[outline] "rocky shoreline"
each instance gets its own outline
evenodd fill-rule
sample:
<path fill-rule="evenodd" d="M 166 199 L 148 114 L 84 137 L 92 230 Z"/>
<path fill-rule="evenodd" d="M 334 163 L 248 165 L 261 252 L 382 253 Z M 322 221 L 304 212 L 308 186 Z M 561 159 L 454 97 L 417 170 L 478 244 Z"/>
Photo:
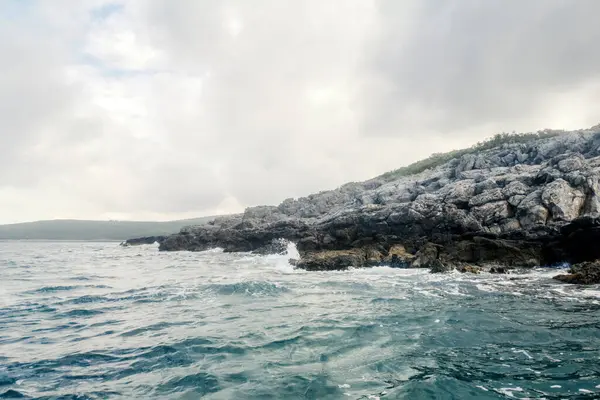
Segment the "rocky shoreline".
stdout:
<path fill-rule="evenodd" d="M 541 266 L 565 262 L 574 264 L 600 259 L 600 165 L 600 125 L 589 129 L 563 133 L 526 142 L 507 142 L 483 151 L 469 152 L 422 172 L 408 176 L 386 175 L 363 182 L 346 184 L 339 188 L 298 199 L 289 199 L 276 206 L 250 207 L 242 214 L 220 217 L 204 225 L 185 228 L 159 242 L 161 251 L 201 251 L 220 246 L 227 252 L 271 252 L 270 247 L 278 240 L 294 242 L 301 256 L 294 265 L 309 270 L 332 270 L 380 265 L 428 268 L 434 273 L 456 269 L 466 272 L 490 271 L 502 272 L 512 268 Z M 574 268 L 574 274 L 586 273 L 595 267 Z"/>

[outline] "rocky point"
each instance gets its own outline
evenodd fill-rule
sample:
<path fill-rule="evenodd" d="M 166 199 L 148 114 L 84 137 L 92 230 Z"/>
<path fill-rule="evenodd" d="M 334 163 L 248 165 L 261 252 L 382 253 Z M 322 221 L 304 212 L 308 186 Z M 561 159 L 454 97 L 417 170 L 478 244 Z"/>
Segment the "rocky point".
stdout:
<path fill-rule="evenodd" d="M 205 225 L 189 227 L 160 241 L 160 251 L 200 251 L 218 247 L 228 252 L 282 252 L 281 240 L 295 242 L 301 257 L 294 262 L 299 269 L 326 270 L 383 265 L 430 268 L 434 273 L 454 269 L 475 274 L 481 270 L 504 272 L 515 267 L 530 267 L 561 262 L 577 263 L 600 258 L 600 247 L 593 245 L 600 236 L 600 125 L 589 129 L 563 133 L 526 142 L 507 142 L 482 151 L 467 152 L 442 164 L 410 176 L 387 174 L 361 183 L 349 183 L 338 188 L 297 199 L 287 199 L 277 206 L 248 207 L 243 214 L 219 217 Z"/>

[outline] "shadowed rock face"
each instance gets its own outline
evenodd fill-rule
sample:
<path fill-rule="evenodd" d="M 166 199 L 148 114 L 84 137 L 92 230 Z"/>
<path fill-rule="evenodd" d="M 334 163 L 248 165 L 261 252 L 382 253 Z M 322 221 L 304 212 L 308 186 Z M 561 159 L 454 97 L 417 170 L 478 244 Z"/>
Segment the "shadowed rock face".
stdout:
<path fill-rule="evenodd" d="M 150 236 L 148 237 L 143 237 L 139 238 L 129 239 L 121 243 L 121 246 L 128 247 L 126 246 L 131 246 L 147 244 L 153 244 L 157 242 L 160 243 L 166 239 L 166 236 Z"/>
<path fill-rule="evenodd" d="M 187 250 L 198 251 L 220 246 L 226 251 L 255 251 L 280 238 L 295 242 L 301 255 L 298 267 L 310 269 L 342 269 L 352 265 L 359 267 L 392 262 L 390 254 L 396 245 L 405 249 L 401 258 L 397 253 L 394 262 L 399 266 L 409 265 L 440 269 L 440 263 L 446 266 L 476 265 L 531 266 L 560 261 L 582 261 L 600 257 L 600 251 L 581 245 L 593 243 L 600 235 L 600 225 L 596 217 L 600 216 L 600 126 L 589 129 L 567 133 L 552 138 L 533 140 L 527 143 L 507 144 L 475 154 L 466 154 L 433 169 L 415 175 L 393 179 L 376 178 L 362 183 L 349 183 L 335 190 L 323 192 L 298 199 L 289 199 L 276 206 L 249 207 L 243 214 L 219 218 L 207 225 L 188 228 L 163 240 L 160 245 L 162 251 Z"/>

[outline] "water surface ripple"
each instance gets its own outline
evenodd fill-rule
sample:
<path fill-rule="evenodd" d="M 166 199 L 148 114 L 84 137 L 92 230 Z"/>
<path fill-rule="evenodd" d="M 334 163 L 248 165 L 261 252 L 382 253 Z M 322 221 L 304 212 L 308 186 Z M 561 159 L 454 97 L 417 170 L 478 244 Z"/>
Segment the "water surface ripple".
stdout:
<path fill-rule="evenodd" d="M 366 399 L 600 399 L 600 288 L 565 286 L 549 279 L 556 271 L 538 270 L 522 275 L 432 275 L 423 271 L 380 268 L 339 272 L 307 273 L 291 269 L 285 257 L 224 254 L 217 251 L 198 253 L 158 253 L 156 246 L 122 248 L 113 243 L 0 242 L 0 398 L 67 399 Z"/>

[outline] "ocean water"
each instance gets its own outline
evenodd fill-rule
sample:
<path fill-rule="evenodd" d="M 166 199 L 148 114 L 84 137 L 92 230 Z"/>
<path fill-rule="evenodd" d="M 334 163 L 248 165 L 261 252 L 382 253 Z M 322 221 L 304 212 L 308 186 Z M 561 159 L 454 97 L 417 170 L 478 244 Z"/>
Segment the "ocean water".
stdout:
<path fill-rule="evenodd" d="M 0 242 L 0 398 L 50 399 L 574 399 L 600 399 L 600 287 L 567 286 L 550 280 L 556 270 L 537 270 L 517 275 L 431 275 L 425 271 L 382 268 L 320 273 L 296 271 L 287 264 L 287 256 L 258 256 L 211 251 L 200 253 L 159 253 L 156 246 L 122 248 L 112 243 Z"/>

